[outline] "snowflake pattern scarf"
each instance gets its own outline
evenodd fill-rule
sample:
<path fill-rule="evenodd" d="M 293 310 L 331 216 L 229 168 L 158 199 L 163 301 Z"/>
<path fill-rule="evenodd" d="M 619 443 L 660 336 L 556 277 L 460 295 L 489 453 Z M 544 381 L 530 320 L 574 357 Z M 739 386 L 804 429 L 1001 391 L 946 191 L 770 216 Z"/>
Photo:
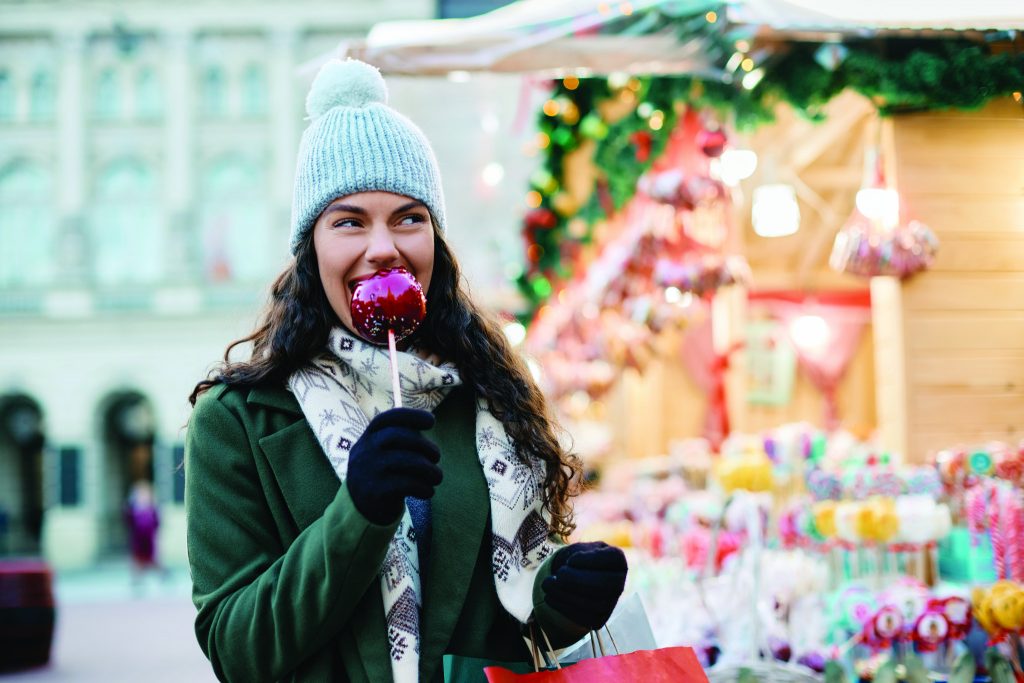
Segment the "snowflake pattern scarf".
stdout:
<path fill-rule="evenodd" d="M 534 577 L 543 560 L 553 552 L 542 510 L 542 484 L 545 472 L 542 461 L 525 464 L 515 455 L 515 447 L 500 421 L 489 412 L 485 401 L 478 398 L 475 435 L 477 452 L 488 486 L 492 525 L 494 578 L 498 597 L 506 610 L 524 624 L 531 614 Z M 339 479 L 345 480 L 350 449 L 374 416 L 393 407 L 389 354 L 385 348 L 377 347 L 338 327 L 329 334 L 328 350 L 291 376 L 288 384 Z M 414 527 L 407 508 L 386 553 L 381 579 L 393 677 L 396 683 L 417 682 L 419 674 L 419 610 L 421 605 L 420 574 Z M 437 367 L 409 352 L 397 353 L 403 406 L 433 411 L 452 388 L 462 383 L 455 365 L 446 363 Z"/>

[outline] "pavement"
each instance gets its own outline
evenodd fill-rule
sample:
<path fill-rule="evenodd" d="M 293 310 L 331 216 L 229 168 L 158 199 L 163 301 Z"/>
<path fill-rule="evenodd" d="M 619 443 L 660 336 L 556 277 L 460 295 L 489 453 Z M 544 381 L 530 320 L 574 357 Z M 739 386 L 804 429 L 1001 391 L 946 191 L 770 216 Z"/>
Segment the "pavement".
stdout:
<path fill-rule="evenodd" d="M 193 630 L 195 610 L 190 600 L 191 583 L 186 569 L 167 570 L 164 574 L 151 573 L 135 581 L 128 561 L 110 561 L 86 570 L 56 574 L 55 579 L 57 622 L 49 666 L 0 675 L 0 683 L 216 683 L 211 667 L 199 648 Z"/>

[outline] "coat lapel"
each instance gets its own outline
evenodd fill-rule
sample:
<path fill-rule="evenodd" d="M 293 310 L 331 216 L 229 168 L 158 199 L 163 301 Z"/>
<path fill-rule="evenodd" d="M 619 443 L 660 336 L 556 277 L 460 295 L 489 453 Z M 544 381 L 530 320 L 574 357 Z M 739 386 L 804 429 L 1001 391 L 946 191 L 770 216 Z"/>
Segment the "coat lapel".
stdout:
<path fill-rule="evenodd" d="M 474 570 L 489 513 L 487 486 L 478 458 L 475 441 L 475 407 L 472 392 L 464 388 L 454 390 L 435 412 L 438 421 L 429 435 L 442 447 L 441 464 L 444 477 L 433 498 L 433 522 L 430 563 L 423 590 L 420 666 L 421 680 L 429 680 L 437 669 L 463 607 Z"/>
<path fill-rule="evenodd" d="M 340 486 L 339 480 L 291 393 L 286 391 L 259 390 L 251 392 L 249 402 L 275 408 L 266 430 L 267 435 L 258 439 L 299 533 L 322 515 L 337 493 Z M 392 680 L 382 597 L 378 581 L 371 584 L 354 615 L 348 631 L 354 641 L 354 651 L 343 645 L 341 651 L 342 658 L 355 660 L 345 662 L 348 671 L 363 669 L 369 682 Z"/>

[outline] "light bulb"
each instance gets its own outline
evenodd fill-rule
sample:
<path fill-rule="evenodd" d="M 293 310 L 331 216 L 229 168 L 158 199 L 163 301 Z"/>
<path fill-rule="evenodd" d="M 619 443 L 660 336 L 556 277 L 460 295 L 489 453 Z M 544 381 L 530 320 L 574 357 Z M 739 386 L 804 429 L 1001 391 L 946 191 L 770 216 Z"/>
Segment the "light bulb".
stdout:
<path fill-rule="evenodd" d="M 790 334 L 794 343 L 802 349 L 808 351 L 821 351 L 825 349 L 831 340 L 831 332 L 827 323 L 822 317 L 815 315 L 802 315 L 792 320 L 790 324 Z"/>
<path fill-rule="evenodd" d="M 720 174 L 722 181 L 731 186 L 738 185 L 740 181 L 750 177 L 756 169 L 758 160 L 755 151 L 743 149 L 726 149 L 720 157 Z"/>
<path fill-rule="evenodd" d="M 895 228 L 899 222 L 899 195 L 896 190 L 883 188 L 863 188 L 857 192 L 855 203 L 858 210 L 871 221 L 879 224 L 886 229 Z"/>
<path fill-rule="evenodd" d="M 752 222 L 755 233 L 764 237 L 779 237 L 793 234 L 798 230 L 800 221 L 800 213 L 794 188 L 790 185 L 780 184 L 771 184 L 758 187 L 754 190 L 752 213 Z"/>

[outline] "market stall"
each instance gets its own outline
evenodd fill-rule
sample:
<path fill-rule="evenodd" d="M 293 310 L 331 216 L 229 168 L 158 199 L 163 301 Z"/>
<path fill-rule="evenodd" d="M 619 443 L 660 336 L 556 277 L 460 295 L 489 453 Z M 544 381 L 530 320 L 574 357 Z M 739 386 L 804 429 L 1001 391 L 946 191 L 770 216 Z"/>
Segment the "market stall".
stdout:
<path fill-rule="evenodd" d="M 1024 64 L 1020 9 L 1003 2 L 953 10 L 943 4 L 781 2 L 526 2 L 469 20 L 382 25 L 345 50 L 389 70 L 414 75 L 480 70 L 525 72 L 547 81 L 533 144 L 540 161 L 524 195 L 519 317 L 541 382 L 577 438 L 599 485 L 579 499 L 577 537 L 615 542 L 631 551 L 631 585 L 643 598 L 660 644 L 697 646 L 713 677 L 841 677 L 970 680 L 979 671 L 1000 682 L 1021 673 L 1020 635 L 1024 625 L 1024 502 L 1020 475 L 1024 454 L 1024 204 L 1020 192 L 1024 169 Z"/>

